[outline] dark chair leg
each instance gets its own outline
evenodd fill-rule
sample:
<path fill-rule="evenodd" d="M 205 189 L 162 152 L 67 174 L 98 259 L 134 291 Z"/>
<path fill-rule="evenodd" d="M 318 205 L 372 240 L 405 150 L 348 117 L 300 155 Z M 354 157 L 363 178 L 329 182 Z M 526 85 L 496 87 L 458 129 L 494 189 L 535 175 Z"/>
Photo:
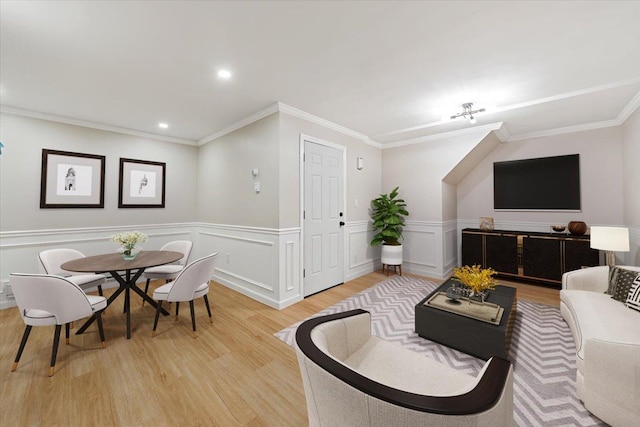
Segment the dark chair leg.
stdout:
<path fill-rule="evenodd" d="M 65 342 L 68 346 L 70 342 L 69 341 L 70 323 L 66 323 L 65 326 Z"/>
<path fill-rule="evenodd" d="M 152 333 L 152 337 L 155 337 L 156 333 L 156 330 L 160 312 L 161 310 L 162 300 L 159 300 L 157 304 L 155 318 Z"/>
<path fill-rule="evenodd" d="M 195 314 L 194 303 L 193 300 L 189 301 L 192 322 L 193 336 L 195 338 L 197 338 L 196 325 Z"/>
<path fill-rule="evenodd" d="M 98 285 L 97 287 L 99 295 L 101 296 L 105 296 L 103 294 L 103 290 L 101 285 Z"/>
<path fill-rule="evenodd" d="M 207 295 L 205 294 L 203 297 L 208 314 L 210 323 L 213 323 L 212 319 L 212 315 L 208 299 Z"/>
<path fill-rule="evenodd" d="M 178 319 L 179 309 L 179 306 L 180 302 L 178 302 L 180 301 L 176 302 L 175 321 L 179 320 Z"/>
<path fill-rule="evenodd" d="M 17 355 L 11 369 L 12 372 L 16 370 L 23 351 L 31 331 L 32 327 L 31 325 L 26 325 Z"/>
<path fill-rule="evenodd" d="M 145 294 L 148 294 L 148 291 L 150 282 L 150 278 L 147 278 L 144 291 Z M 144 298 L 142 301 L 142 305 L 140 306 L 144 306 L 145 302 Z"/>
<path fill-rule="evenodd" d="M 52 377 L 54 374 L 55 365 L 56 361 L 60 335 L 61 329 L 61 325 L 57 324 L 55 328 L 53 344 L 51 360 L 50 368 L 49 373 L 49 377 Z"/>
<path fill-rule="evenodd" d="M 104 331 L 102 321 L 102 317 L 101 317 L 103 310 L 95 313 L 97 323 L 101 341 L 101 344 L 102 348 L 106 348 L 106 343 Z"/>
<path fill-rule="evenodd" d="M 130 289 L 127 287 L 125 290 L 125 299 L 124 303 L 123 312 L 124 313 L 126 314 L 130 308 Z"/>

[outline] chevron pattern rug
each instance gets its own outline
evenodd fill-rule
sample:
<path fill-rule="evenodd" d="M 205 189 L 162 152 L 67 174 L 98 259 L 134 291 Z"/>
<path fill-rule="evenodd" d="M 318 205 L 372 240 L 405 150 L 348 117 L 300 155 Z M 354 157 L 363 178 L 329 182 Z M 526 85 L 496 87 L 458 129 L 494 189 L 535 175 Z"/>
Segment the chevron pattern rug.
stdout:
<path fill-rule="evenodd" d="M 601 421 L 593 416 L 583 407 L 576 394 L 575 378 L 576 374 L 575 347 L 571 333 L 556 307 L 518 300 L 518 311 L 513 332 L 510 353 L 514 366 L 514 421 L 517 426 L 606 426 Z M 374 334 L 474 376 L 478 374 L 485 361 L 420 337 L 414 332 L 414 306 L 439 285 L 432 282 L 403 276 L 397 276 L 377 284 L 318 313 L 314 317 L 359 308 L 369 311 L 372 317 L 372 330 Z M 276 333 L 276 337 L 289 344 L 293 344 L 298 322 Z"/>

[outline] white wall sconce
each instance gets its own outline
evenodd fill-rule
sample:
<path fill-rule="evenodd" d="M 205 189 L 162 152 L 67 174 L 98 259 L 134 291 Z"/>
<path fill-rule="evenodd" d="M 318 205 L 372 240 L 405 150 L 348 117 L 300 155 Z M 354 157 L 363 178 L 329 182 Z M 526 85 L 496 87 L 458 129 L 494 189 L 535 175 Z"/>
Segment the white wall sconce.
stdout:
<path fill-rule="evenodd" d="M 357 164 L 357 170 L 363 170 L 364 166 L 363 159 L 363 157 L 357 157 L 356 166 Z"/>

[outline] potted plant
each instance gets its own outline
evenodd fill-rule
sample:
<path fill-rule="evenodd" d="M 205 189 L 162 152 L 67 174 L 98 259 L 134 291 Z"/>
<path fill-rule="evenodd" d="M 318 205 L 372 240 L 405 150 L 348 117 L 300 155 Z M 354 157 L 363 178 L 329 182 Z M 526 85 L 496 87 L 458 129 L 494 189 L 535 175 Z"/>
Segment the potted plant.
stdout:
<path fill-rule="evenodd" d="M 404 216 L 408 216 L 409 212 L 406 209 L 406 202 L 402 199 L 398 198 L 398 186 L 392 190 L 390 194 L 382 194 L 377 198 L 372 201 L 372 211 L 373 227 L 376 232 L 371 242 L 371 246 L 377 246 L 383 243 L 382 252 L 382 265 L 402 265 L 402 244 L 398 241 L 402 236 L 402 229 L 404 225 Z"/>

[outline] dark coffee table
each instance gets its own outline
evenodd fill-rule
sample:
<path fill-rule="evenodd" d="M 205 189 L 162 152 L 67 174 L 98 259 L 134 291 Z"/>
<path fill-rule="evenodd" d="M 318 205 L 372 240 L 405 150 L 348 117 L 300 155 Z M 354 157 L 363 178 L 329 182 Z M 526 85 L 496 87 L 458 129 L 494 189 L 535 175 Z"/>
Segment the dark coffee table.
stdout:
<path fill-rule="evenodd" d="M 482 359 L 487 360 L 493 356 L 497 356 L 508 359 L 511 336 L 517 310 L 516 288 L 498 285 L 495 290 L 491 291 L 486 301 L 497 304 L 503 307 L 504 311 L 499 325 L 495 325 L 461 315 L 442 310 L 425 304 L 431 296 L 438 292 L 444 292 L 453 285 L 450 278 L 415 306 L 415 331 L 420 336 Z"/>

